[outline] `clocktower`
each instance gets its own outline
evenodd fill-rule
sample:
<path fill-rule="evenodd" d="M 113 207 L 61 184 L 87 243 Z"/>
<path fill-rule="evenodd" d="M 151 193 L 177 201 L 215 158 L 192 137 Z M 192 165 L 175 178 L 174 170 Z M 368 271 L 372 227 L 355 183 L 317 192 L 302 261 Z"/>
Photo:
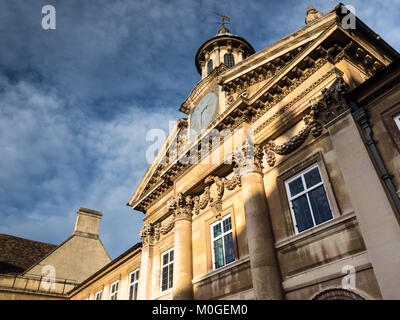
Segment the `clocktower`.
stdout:
<path fill-rule="evenodd" d="M 212 123 L 226 108 L 226 97 L 218 83 L 218 76 L 229 68 L 233 67 L 240 62 L 255 53 L 253 47 L 244 39 L 238 36 L 231 34 L 224 24 L 231 19 L 221 14 L 222 20 L 222 25 L 217 34 L 217 35 L 205 42 L 196 53 L 195 60 L 196 67 L 202 78 L 192 91 L 187 99 L 181 106 L 180 111 L 188 115 L 189 128 L 191 133 L 190 137 L 195 137 L 200 133 L 208 128 Z"/>

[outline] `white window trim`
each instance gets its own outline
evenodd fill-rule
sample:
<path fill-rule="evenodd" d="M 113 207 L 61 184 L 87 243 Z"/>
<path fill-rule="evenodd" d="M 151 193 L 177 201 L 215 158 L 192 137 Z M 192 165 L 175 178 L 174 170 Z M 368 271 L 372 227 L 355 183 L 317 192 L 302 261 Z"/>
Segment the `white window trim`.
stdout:
<path fill-rule="evenodd" d="M 164 290 L 162 288 L 162 279 L 163 267 L 168 266 L 166 265 L 174 264 L 175 260 L 175 251 L 174 254 L 174 260 L 171 262 L 169 262 L 165 265 L 163 265 L 163 259 L 164 255 L 169 254 L 169 252 L 173 251 L 175 249 L 173 248 L 170 249 L 162 253 L 161 258 L 160 278 L 160 292 L 163 294 L 167 293 L 171 291 L 173 287 L 173 283 L 172 282 L 172 287 Z"/>
<path fill-rule="evenodd" d="M 96 292 L 95 295 L 94 300 L 98 300 L 97 297 L 99 294 L 102 295 L 103 291 L 104 290 L 100 290 Z M 101 298 L 101 296 L 99 300 L 103 300 Z"/>
<path fill-rule="evenodd" d="M 325 188 L 323 177 L 321 173 L 321 169 L 319 167 L 318 163 L 315 163 L 285 181 L 285 185 L 287 196 L 288 201 L 294 228 L 295 234 L 299 234 L 321 225 L 330 221 L 334 218 L 332 209 L 327 192 Z M 324 222 L 317 225 L 315 222 L 314 215 L 310 201 L 308 195 L 307 198 L 309 208 L 311 212 L 311 217 L 313 222 L 313 226 L 300 232 L 298 231 L 296 217 L 293 208 L 292 201 L 309 192 L 321 186 L 323 185 L 328 204 L 331 212 L 332 218 Z M 304 175 L 308 172 L 314 169 L 314 168 L 318 168 L 319 173 L 322 181 L 318 183 L 307 189 L 306 183 L 305 182 Z M 289 183 L 297 179 L 301 175 L 303 185 L 306 189 L 292 197 L 290 191 L 289 187 Z"/>
<path fill-rule="evenodd" d="M 400 114 L 398 114 L 392 118 L 394 119 L 394 120 L 399 130 L 400 130 Z"/>
<path fill-rule="evenodd" d="M 233 237 L 233 228 L 232 219 L 230 214 L 228 214 L 222 219 L 218 221 L 217 221 L 210 225 L 211 241 L 212 260 L 213 270 L 217 270 L 235 262 L 236 260 L 236 256 L 235 258 L 232 262 L 226 263 L 222 266 L 218 268 L 216 268 L 215 263 L 214 241 L 224 237 L 226 235 L 230 233 L 232 233 L 232 239 Z M 223 232 L 223 221 L 231 217 L 231 229 L 227 232 Z M 213 227 L 218 224 L 221 224 L 221 231 L 222 231 L 221 235 L 215 238 L 214 239 Z M 223 241 L 223 250 L 224 260 L 225 258 L 225 246 Z"/>
<path fill-rule="evenodd" d="M 139 281 L 140 271 L 139 273 L 140 268 L 138 268 L 133 271 L 129 273 L 129 276 L 128 280 L 129 278 L 128 293 L 128 298 L 129 300 L 129 296 L 131 288 L 132 287 L 134 287 L 136 283 L 138 286 Z M 132 282 L 131 281 L 131 275 L 137 272 L 138 272 L 139 272 L 137 279 L 138 280 L 136 280 Z"/>
<path fill-rule="evenodd" d="M 119 280 L 117 280 L 113 282 L 110 286 L 110 300 L 112 300 L 112 298 L 115 294 L 116 295 L 118 299 L 119 284 Z M 118 284 L 118 287 L 117 291 L 113 292 L 113 288 L 115 284 Z M 116 298 L 115 300 L 117 300 Z"/>

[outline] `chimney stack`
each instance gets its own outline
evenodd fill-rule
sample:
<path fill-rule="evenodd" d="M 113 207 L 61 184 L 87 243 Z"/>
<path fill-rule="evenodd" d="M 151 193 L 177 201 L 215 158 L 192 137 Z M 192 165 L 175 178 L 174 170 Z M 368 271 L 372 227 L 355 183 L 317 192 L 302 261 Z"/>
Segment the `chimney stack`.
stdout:
<path fill-rule="evenodd" d="M 98 239 L 98 233 L 100 225 L 102 214 L 101 212 L 85 208 L 80 208 L 77 212 L 77 217 L 74 231 L 72 235 L 78 235 Z"/>

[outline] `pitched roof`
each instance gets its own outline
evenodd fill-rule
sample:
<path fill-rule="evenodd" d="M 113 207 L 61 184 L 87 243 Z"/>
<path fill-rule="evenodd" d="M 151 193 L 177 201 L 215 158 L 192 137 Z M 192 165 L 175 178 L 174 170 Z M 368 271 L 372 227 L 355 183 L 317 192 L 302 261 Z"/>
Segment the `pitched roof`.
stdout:
<path fill-rule="evenodd" d="M 35 241 L 5 234 L 0 234 L 0 274 L 13 273 L 21 273 L 58 246 L 57 245 Z"/>

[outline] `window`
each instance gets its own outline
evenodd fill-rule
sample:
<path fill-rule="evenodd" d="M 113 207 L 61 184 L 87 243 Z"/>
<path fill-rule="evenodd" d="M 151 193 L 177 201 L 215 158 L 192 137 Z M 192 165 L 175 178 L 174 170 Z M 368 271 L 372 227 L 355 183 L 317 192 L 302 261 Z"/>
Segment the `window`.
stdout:
<path fill-rule="evenodd" d="M 226 265 L 234 261 L 235 260 L 233 240 L 231 219 L 230 215 L 228 215 L 220 221 L 219 221 L 211 225 L 212 250 L 212 254 L 214 269 L 216 269 Z"/>
<path fill-rule="evenodd" d="M 398 128 L 400 129 L 400 114 L 397 114 L 394 118 L 394 120 Z"/>
<path fill-rule="evenodd" d="M 213 60 L 210 60 L 207 65 L 208 73 L 208 75 L 212 72 L 213 68 Z"/>
<path fill-rule="evenodd" d="M 129 300 L 137 300 L 138 285 L 139 277 L 139 269 L 136 270 L 130 273 L 129 278 Z"/>
<path fill-rule="evenodd" d="M 95 296 L 95 300 L 101 300 L 103 290 L 99 290 L 101 291 L 96 292 Z"/>
<path fill-rule="evenodd" d="M 224 64 L 228 67 L 233 67 L 234 65 L 234 56 L 230 53 L 224 55 Z"/>
<path fill-rule="evenodd" d="M 111 284 L 110 296 L 110 300 L 117 300 L 118 290 L 119 280 L 116 281 Z"/>
<path fill-rule="evenodd" d="M 161 259 L 161 291 L 165 291 L 171 288 L 172 288 L 173 282 L 173 269 L 174 255 L 174 251 L 175 250 L 171 249 L 162 254 Z"/>
<path fill-rule="evenodd" d="M 319 168 L 317 164 L 315 164 L 286 181 L 285 182 L 286 189 L 293 221 L 295 226 L 296 233 L 299 233 L 329 220 L 333 218 L 331 210 L 325 191 Z"/>

